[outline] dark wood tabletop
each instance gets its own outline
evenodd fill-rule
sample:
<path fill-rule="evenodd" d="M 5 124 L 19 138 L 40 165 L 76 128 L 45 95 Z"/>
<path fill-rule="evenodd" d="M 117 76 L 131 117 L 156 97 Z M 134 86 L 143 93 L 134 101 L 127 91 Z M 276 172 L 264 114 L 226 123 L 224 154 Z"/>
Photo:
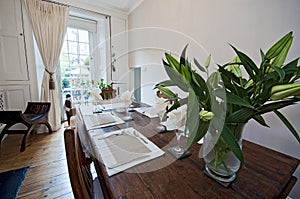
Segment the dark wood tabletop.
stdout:
<path fill-rule="evenodd" d="M 95 166 L 101 185 L 105 198 L 117 198 L 124 196 L 129 199 L 137 198 L 138 199 L 156 198 L 169 199 L 179 199 L 186 198 L 190 199 L 197 198 L 240 198 L 260 198 L 264 199 L 271 198 L 285 198 L 295 183 L 297 179 L 292 175 L 299 164 L 299 159 L 291 157 L 248 141 L 243 140 L 243 149 L 246 165 L 241 168 L 237 174 L 237 178 L 229 187 L 225 188 L 204 174 L 204 161 L 199 156 L 201 145 L 197 144 L 190 148 L 192 155 L 186 158 L 177 161 L 167 150 L 168 147 L 174 145 L 176 141 L 174 132 L 157 133 L 156 127 L 159 122 L 158 118 L 151 119 L 137 112 L 131 112 L 133 120 L 121 125 L 113 126 L 101 129 L 104 131 L 111 131 L 129 127 L 133 127 L 143 134 L 165 152 L 163 156 L 139 165 L 122 172 L 109 177 L 105 169 L 104 165 L 99 157 L 95 157 Z"/>

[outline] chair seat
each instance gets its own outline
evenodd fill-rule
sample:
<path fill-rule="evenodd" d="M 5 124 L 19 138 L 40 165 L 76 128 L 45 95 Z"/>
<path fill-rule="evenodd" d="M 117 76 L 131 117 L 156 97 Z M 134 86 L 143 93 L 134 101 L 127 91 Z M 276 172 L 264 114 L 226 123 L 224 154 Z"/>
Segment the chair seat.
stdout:
<path fill-rule="evenodd" d="M 23 116 L 26 120 L 31 122 L 41 119 L 44 115 L 45 114 L 23 114 Z"/>
<path fill-rule="evenodd" d="M 26 138 L 28 134 L 32 131 L 35 124 L 43 124 L 47 126 L 49 133 L 53 132 L 52 131 L 51 127 L 47 120 L 48 112 L 49 112 L 51 103 L 49 102 L 28 102 L 26 109 L 23 114 L 22 111 L 0 111 L 0 123 L 6 124 L 0 134 L 0 142 L 1 142 L 5 134 L 24 134 L 22 141 L 20 152 L 21 150 L 21 152 L 25 150 L 26 142 Z M 19 123 L 23 124 L 28 128 L 25 130 L 19 130 L 12 128 L 11 127 Z"/>
<path fill-rule="evenodd" d="M 6 124 L 13 123 L 18 123 L 23 121 L 21 117 L 22 111 L 0 111 L 0 123 Z"/>

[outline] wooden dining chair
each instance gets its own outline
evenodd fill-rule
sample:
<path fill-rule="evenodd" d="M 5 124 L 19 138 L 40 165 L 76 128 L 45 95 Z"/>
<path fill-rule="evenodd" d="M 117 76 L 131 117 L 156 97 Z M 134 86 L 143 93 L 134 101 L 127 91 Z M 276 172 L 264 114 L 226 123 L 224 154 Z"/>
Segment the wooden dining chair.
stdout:
<path fill-rule="evenodd" d="M 91 159 L 87 158 L 86 157 L 81 144 L 80 139 L 77 132 L 74 128 L 67 128 L 64 132 L 64 136 L 66 155 L 67 162 L 69 174 L 71 185 L 75 199 L 86 199 L 103 198 L 103 196 L 99 182 L 97 177 L 93 180 L 91 171 L 90 166 L 92 162 Z"/>
<path fill-rule="evenodd" d="M 23 114 L 22 111 L 0 111 L 0 123 L 6 124 L 3 130 L 1 131 L 0 136 L 0 142 L 1 142 L 5 134 L 24 134 L 23 137 L 20 149 L 21 153 L 25 150 L 26 144 L 26 139 L 28 134 L 33 130 L 36 125 L 41 124 L 45 125 L 48 129 L 48 132 L 51 133 L 52 129 L 48 121 L 48 113 L 50 109 L 51 103 L 49 102 L 28 102 L 26 109 Z M 12 127 L 16 124 L 17 124 L 20 123 L 26 126 L 27 127 L 24 131 L 24 129 L 15 129 L 10 127 Z"/>

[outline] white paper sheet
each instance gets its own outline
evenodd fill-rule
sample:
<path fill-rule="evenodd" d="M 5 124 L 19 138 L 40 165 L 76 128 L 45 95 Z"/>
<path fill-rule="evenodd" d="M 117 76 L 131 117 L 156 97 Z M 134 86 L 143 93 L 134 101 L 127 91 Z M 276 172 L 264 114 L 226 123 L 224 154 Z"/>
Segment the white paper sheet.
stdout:
<path fill-rule="evenodd" d="M 158 117 L 158 110 L 154 107 L 143 107 L 139 108 L 134 108 L 134 110 L 150 118 L 153 118 Z"/>
<path fill-rule="evenodd" d="M 116 115 L 112 115 L 110 112 L 106 112 L 104 113 L 88 115 L 83 115 L 83 119 L 87 129 L 88 130 L 99 128 L 107 127 L 109 126 L 116 125 L 120 124 L 125 123 L 123 120 Z"/>
<path fill-rule="evenodd" d="M 125 170 L 134 166 L 153 159 L 161 156 L 165 153 L 163 151 L 134 128 L 130 127 L 130 128 L 120 130 L 107 133 L 103 133 L 97 134 L 97 130 L 93 130 L 93 139 L 96 144 L 99 153 L 106 167 L 107 172 L 109 176 L 111 176 Z M 141 154 L 140 156 L 132 157 L 129 155 L 127 156 L 131 159 L 127 162 L 122 162 L 122 163 L 118 165 L 118 163 L 115 158 L 108 145 L 105 138 L 114 134 L 119 134 L 124 131 L 127 133 L 131 134 L 137 138 L 143 145 L 148 148 L 150 152 Z M 135 130 L 136 134 L 133 133 Z M 122 135 L 117 135 L 121 137 Z M 109 165 L 111 166 L 106 166 Z"/>

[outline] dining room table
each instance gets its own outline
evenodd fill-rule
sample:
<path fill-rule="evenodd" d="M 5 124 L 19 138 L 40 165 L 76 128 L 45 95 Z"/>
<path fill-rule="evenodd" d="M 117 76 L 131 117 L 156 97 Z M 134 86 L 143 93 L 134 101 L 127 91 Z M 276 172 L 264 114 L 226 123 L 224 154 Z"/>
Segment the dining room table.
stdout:
<path fill-rule="evenodd" d="M 225 187 L 205 174 L 205 164 L 203 159 L 201 150 L 202 144 L 196 144 L 187 150 L 191 153 L 181 158 L 176 157 L 168 150 L 177 144 L 175 130 L 167 130 L 163 132 L 159 132 L 156 127 L 159 125 L 160 121 L 158 117 L 147 115 L 142 110 L 150 107 L 146 104 L 138 102 L 134 102 L 131 106 L 129 112 L 131 119 L 125 121 L 121 119 L 127 115 L 126 110 L 110 109 L 94 112 L 95 107 L 91 106 L 80 107 L 76 119 L 76 128 L 78 132 L 86 154 L 92 158 L 100 183 L 104 198 L 124 198 L 131 199 L 135 198 L 140 199 L 154 198 L 163 199 L 179 199 L 186 198 L 190 199 L 207 198 L 228 198 L 232 199 L 249 198 L 259 198 L 263 199 L 272 198 L 286 198 L 296 182 L 297 178 L 293 175 L 299 164 L 299 160 L 295 158 L 243 139 L 243 150 L 245 161 L 245 165 L 241 166 L 237 174 L 237 177 L 229 186 Z M 107 122 L 98 126 L 94 126 L 88 123 L 86 118 L 92 116 L 102 117 L 101 113 L 107 116 L 118 118 L 112 123 Z M 184 135 L 180 142 L 183 147 L 186 142 L 187 138 Z"/>

